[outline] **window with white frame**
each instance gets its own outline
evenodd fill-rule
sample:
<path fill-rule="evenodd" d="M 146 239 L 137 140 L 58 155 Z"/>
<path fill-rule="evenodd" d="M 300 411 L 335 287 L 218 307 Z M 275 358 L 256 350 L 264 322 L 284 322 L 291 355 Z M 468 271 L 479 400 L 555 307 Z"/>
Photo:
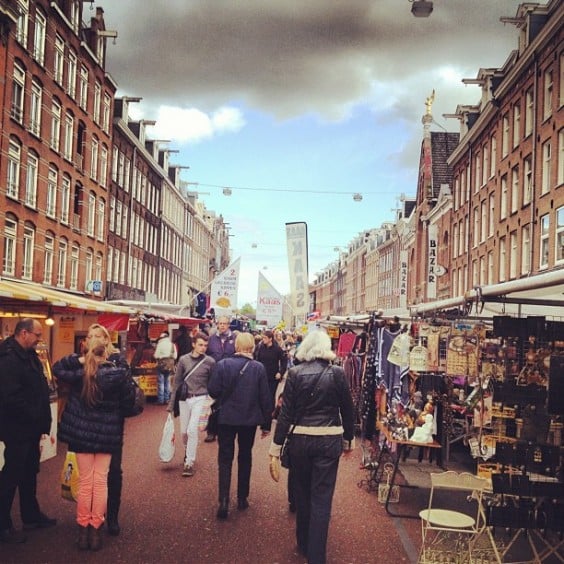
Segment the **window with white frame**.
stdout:
<path fill-rule="evenodd" d="M 15 270 L 17 251 L 17 233 L 18 225 L 17 218 L 11 214 L 6 214 L 4 232 L 4 245 L 3 274 L 11 276 L 15 276 Z"/>
<path fill-rule="evenodd" d="M 533 89 L 532 87 L 527 90 L 525 97 L 525 131 L 524 133 L 525 137 L 531 135 L 533 126 L 534 116 L 534 100 Z"/>
<path fill-rule="evenodd" d="M 70 283 L 69 288 L 73 290 L 78 290 L 79 268 L 79 248 L 77 244 L 73 244 L 71 249 L 70 264 Z"/>
<path fill-rule="evenodd" d="M 545 194 L 549 192 L 551 187 L 551 141 L 550 139 L 543 143 L 542 148 L 542 167 L 541 190 L 541 194 Z"/>
<path fill-rule="evenodd" d="M 110 124 L 111 118 L 111 97 L 108 93 L 104 93 L 103 102 L 102 128 L 104 132 L 109 133 Z"/>
<path fill-rule="evenodd" d="M 11 138 L 9 144 L 8 155 L 7 178 L 7 190 L 6 195 L 17 200 L 19 197 L 20 175 L 21 151 L 21 146 L 17 140 Z"/>
<path fill-rule="evenodd" d="M 474 248 L 478 245 L 480 234 L 480 227 L 479 208 L 476 206 L 473 210 L 473 239 L 472 244 Z"/>
<path fill-rule="evenodd" d="M 16 35 L 17 41 L 21 43 L 27 49 L 28 28 L 29 24 L 29 0 L 17 0 L 17 7 L 19 12 L 16 29 Z"/>
<path fill-rule="evenodd" d="M 500 206 L 500 219 L 502 220 L 507 217 L 508 209 L 508 194 L 507 175 L 503 175 L 501 179 L 501 183 Z"/>
<path fill-rule="evenodd" d="M 111 281 L 112 281 L 113 259 L 113 248 L 108 246 L 107 251 L 107 263 L 106 280 Z"/>
<path fill-rule="evenodd" d="M 78 33 L 80 26 L 80 7 L 79 9 L 80 0 L 71 0 L 70 5 L 70 20 L 74 33 Z"/>
<path fill-rule="evenodd" d="M 531 226 L 527 225 L 522 228 L 521 235 L 521 274 L 527 274 L 530 272 L 531 260 L 531 250 L 530 231 L 530 227 Z"/>
<path fill-rule="evenodd" d="M 30 105 L 29 128 L 33 134 L 39 137 L 41 133 L 42 103 L 43 87 L 35 80 L 33 80 L 31 90 Z"/>
<path fill-rule="evenodd" d="M 87 66 L 81 65 L 79 81 L 79 106 L 85 111 L 87 111 L 88 99 L 88 84 L 89 74 Z"/>
<path fill-rule="evenodd" d="M 66 273 L 67 263 L 68 245 L 67 241 L 64 237 L 59 240 L 58 247 L 58 254 L 57 277 L 57 281 L 56 285 L 59 287 L 64 287 L 66 282 Z"/>
<path fill-rule="evenodd" d="M 24 109 L 25 76 L 25 69 L 17 63 L 14 64 L 13 79 L 13 84 L 11 104 L 11 117 L 19 123 L 23 123 Z"/>
<path fill-rule="evenodd" d="M 92 179 L 97 180 L 98 176 L 98 168 L 99 150 L 99 146 L 97 138 L 93 136 L 91 142 L 91 160 L 90 175 Z"/>
<path fill-rule="evenodd" d="M 511 213 L 515 213 L 518 209 L 519 191 L 519 168 L 520 167 L 516 166 L 512 168 L 511 175 Z"/>
<path fill-rule="evenodd" d="M 453 227 L 453 236 L 452 255 L 453 260 L 458 256 L 459 234 L 459 227 L 456 222 Z M 133 230 L 135 233 L 137 216 L 134 212 L 133 216 L 134 222 L 133 220 L 134 228 Z"/>
<path fill-rule="evenodd" d="M 72 160 L 73 150 L 74 124 L 74 119 L 73 115 L 68 112 L 65 114 L 64 131 L 64 138 L 63 153 L 64 157 L 68 160 Z"/>
<path fill-rule="evenodd" d="M 516 148 L 519 144 L 520 140 L 521 118 L 521 110 L 519 104 L 515 104 L 513 108 L 513 148 Z"/>
<path fill-rule="evenodd" d="M 518 254 L 517 232 L 513 230 L 510 234 L 510 256 L 509 273 L 510 279 L 515 279 L 517 276 L 518 266 L 518 262 L 517 264 L 519 253 Z"/>
<path fill-rule="evenodd" d="M 65 174 L 62 179 L 61 188 L 61 202 L 60 217 L 61 223 L 68 225 L 69 221 L 70 213 L 71 183 L 71 180 L 69 176 Z"/>
<path fill-rule="evenodd" d="M 488 225 L 487 220 L 487 201 L 483 200 L 480 205 L 480 212 L 481 216 L 480 223 L 481 221 L 480 230 L 480 242 L 485 242 L 487 234 L 487 229 Z"/>
<path fill-rule="evenodd" d="M 85 280 L 87 284 L 89 280 L 90 281 L 94 279 L 92 277 L 93 273 L 93 263 L 94 257 L 92 248 L 87 248 L 85 255 Z"/>
<path fill-rule="evenodd" d="M 482 182 L 481 165 L 481 156 L 482 155 L 478 154 L 475 157 L 475 173 L 474 192 L 476 193 L 478 192 Z"/>
<path fill-rule="evenodd" d="M 489 176 L 491 178 L 495 176 L 496 163 L 497 159 L 497 141 L 495 136 L 492 136 L 490 145 L 491 147 L 490 170 Z"/>
<path fill-rule="evenodd" d="M 558 163 L 557 168 L 558 166 L 557 179 L 557 184 L 560 185 L 564 184 L 564 128 L 559 131 L 558 136 Z"/>
<path fill-rule="evenodd" d="M 489 154 L 490 156 L 488 144 L 486 144 L 483 149 L 482 153 L 483 157 L 482 170 L 482 185 L 485 185 L 488 179 L 490 170 L 489 167 Z"/>
<path fill-rule="evenodd" d="M 532 196 L 532 161 L 530 155 L 523 160 L 524 166 L 523 191 L 523 206 L 530 204 Z"/>
<path fill-rule="evenodd" d="M 102 144 L 100 155 L 100 170 L 99 177 L 98 181 L 102 187 L 106 187 L 107 181 L 106 182 L 107 177 L 108 163 L 108 150 L 106 146 Z"/>
<path fill-rule="evenodd" d="M 116 211 L 115 230 L 115 234 L 121 236 L 122 218 L 122 202 L 118 200 L 117 202 L 116 200 Z"/>
<path fill-rule="evenodd" d="M 550 221 L 549 214 L 544 214 L 540 219 L 540 260 L 539 265 L 541 268 L 545 268 L 548 266 L 549 256 L 549 239 Z"/>
<path fill-rule="evenodd" d="M 486 256 L 482 256 L 479 258 L 480 278 L 480 282 L 479 280 L 480 285 L 484 285 L 486 282 L 487 273 L 486 262 Z"/>
<path fill-rule="evenodd" d="M 23 242 L 22 273 L 22 279 L 31 280 L 33 276 L 33 263 L 34 257 L 35 235 L 35 228 L 29 221 L 24 225 Z"/>
<path fill-rule="evenodd" d="M 510 129 L 509 124 L 509 118 L 507 114 L 502 118 L 502 158 L 504 158 L 508 155 L 509 149 L 509 133 Z"/>
<path fill-rule="evenodd" d="M 120 254 L 120 266 L 119 283 L 121 284 L 125 284 L 126 272 L 126 255 L 123 251 Z"/>
<path fill-rule="evenodd" d="M 115 210 L 116 206 L 116 200 L 114 196 L 110 196 L 109 207 L 109 231 L 114 232 L 115 232 L 115 222 L 116 214 Z"/>
<path fill-rule="evenodd" d="M 494 255 L 493 251 L 489 251 L 487 254 L 487 284 L 490 285 L 495 283 L 494 278 Z"/>
<path fill-rule="evenodd" d="M 556 210 L 555 240 L 555 262 L 560 263 L 564 262 L 564 205 Z"/>
<path fill-rule="evenodd" d="M 76 93 L 77 71 L 77 55 L 73 50 L 69 50 L 68 56 L 67 77 L 67 92 L 71 98 L 75 98 Z"/>
<path fill-rule="evenodd" d="M 130 179 L 131 163 L 129 158 L 125 157 L 124 177 L 124 181 L 123 185 L 125 192 L 129 192 L 130 184 Z"/>
<path fill-rule="evenodd" d="M 111 177 L 112 181 L 117 182 L 117 177 L 118 155 L 118 149 L 115 145 L 112 149 L 112 154 L 111 173 Z"/>
<path fill-rule="evenodd" d="M 103 258 L 102 254 L 100 252 L 96 253 L 95 265 L 94 274 L 94 279 L 97 280 L 102 280 L 102 276 Z"/>
<path fill-rule="evenodd" d="M 490 237 L 494 236 L 495 228 L 495 194 L 493 192 L 489 194 L 488 200 L 489 204 L 488 225 L 488 236 Z"/>
<path fill-rule="evenodd" d="M 45 15 L 38 9 L 36 9 L 35 21 L 34 40 L 33 57 L 42 67 L 44 63 L 46 31 L 47 21 Z"/>
<path fill-rule="evenodd" d="M 105 200 L 102 198 L 98 198 L 97 205 L 96 231 L 96 236 L 99 241 L 104 241 L 105 237 Z"/>
<path fill-rule="evenodd" d="M 37 193 L 38 175 L 39 157 L 34 153 L 30 151 L 27 162 L 26 174 L 25 197 L 24 199 L 25 205 L 30 207 L 35 208 L 37 203 Z"/>
<path fill-rule="evenodd" d="M 90 192 L 88 198 L 87 231 L 88 236 L 93 237 L 95 232 L 95 226 L 96 204 L 96 196 L 94 192 Z"/>
<path fill-rule="evenodd" d="M 454 211 L 458 210 L 460 203 L 459 205 L 460 199 L 460 181 L 459 176 L 456 176 L 454 180 Z"/>
<path fill-rule="evenodd" d="M 54 79 L 59 85 L 63 85 L 64 65 L 65 43 L 63 38 L 57 34 L 55 39 L 54 60 L 54 64 L 53 71 Z"/>
<path fill-rule="evenodd" d="M 499 243 L 499 266 L 498 277 L 500 282 L 505 281 L 506 279 L 506 256 L 507 252 L 506 245 L 506 236 L 500 238 Z"/>
<path fill-rule="evenodd" d="M 54 255 L 54 250 L 55 246 L 54 244 L 55 238 L 53 233 L 48 231 L 45 236 L 44 251 L 43 278 L 43 283 L 50 285 L 52 284 L 53 271 Z"/>
<path fill-rule="evenodd" d="M 95 123 L 100 124 L 101 100 L 101 95 L 102 87 L 100 81 L 96 80 L 94 88 L 93 109 L 93 119 Z"/>
<path fill-rule="evenodd" d="M 559 106 L 563 106 L 564 104 L 564 53 L 563 51 L 560 55 L 560 63 L 559 65 L 560 73 L 559 86 L 560 84 L 559 97 Z"/>
<path fill-rule="evenodd" d="M 475 260 L 472 260 L 472 283 L 474 287 L 478 286 L 480 284 L 479 277 L 478 263 L 477 259 L 473 259 Z"/>
<path fill-rule="evenodd" d="M 62 108 L 60 104 L 57 100 L 53 100 L 51 108 L 51 130 L 50 145 L 52 149 L 58 152 L 60 148 L 61 117 Z"/>
<path fill-rule="evenodd" d="M 120 265 L 119 258 L 120 252 L 118 249 L 114 249 L 113 261 L 112 274 L 112 281 L 116 283 L 119 281 L 119 263 Z"/>
<path fill-rule="evenodd" d="M 551 116 L 552 112 L 553 88 L 553 73 L 551 69 L 544 72 L 544 87 L 543 94 L 544 92 L 543 105 L 543 119 L 546 119 Z"/>
<path fill-rule="evenodd" d="M 48 172 L 47 184 L 46 213 L 47 217 L 55 218 L 56 216 L 57 195 L 58 185 L 58 173 L 57 169 L 50 165 Z"/>
<path fill-rule="evenodd" d="M 121 232 L 123 237 L 126 238 L 128 237 L 128 228 L 127 230 L 128 222 L 128 213 L 129 213 L 128 209 L 124 204 L 123 208 L 122 221 L 122 228 Z"/>

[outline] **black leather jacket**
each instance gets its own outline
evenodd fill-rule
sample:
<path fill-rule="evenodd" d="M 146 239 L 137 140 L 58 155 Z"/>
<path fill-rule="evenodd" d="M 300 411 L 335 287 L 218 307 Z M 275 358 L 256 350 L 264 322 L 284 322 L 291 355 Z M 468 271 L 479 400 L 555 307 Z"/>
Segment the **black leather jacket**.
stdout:
<path fill-rule="evenodd" d="M 344 441 L 351 441 L 354 437 L 354 418 L 352 397 L 343 369 L 337 366 L 331 366 L 327 361 L 316 360 L 309 362 L 304 362 L 290 369 L 284 389 L 282 408 L 277 423 L 273 442 L 278 445 L 282 445 L 289 429 L 293 423 L 308 427 L 330 427 L 342 425 L 344 430 L 343 437 Z M 318 381 L 318 374 L 322 374 Z"/>

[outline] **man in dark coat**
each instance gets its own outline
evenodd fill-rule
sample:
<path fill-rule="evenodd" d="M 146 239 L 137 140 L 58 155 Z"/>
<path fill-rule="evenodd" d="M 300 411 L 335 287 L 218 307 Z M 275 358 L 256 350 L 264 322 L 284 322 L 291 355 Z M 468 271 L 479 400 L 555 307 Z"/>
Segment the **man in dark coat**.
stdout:
<path fill-rule="evenodd" d="M 4 457 L 5 461 L 0 477 L 0 542 L 13 544 L 25 542 L 26 536 L 20 531 L 15 529 L 10 515 L 16 489 L 19 489 L 20 509 L 24 529 L 46 528 L 56 524 L 56 520 L 50 518 L 40 510 L 36 495 L 37 477 L 39 470 L 41 436 L 50 432 L 51 416 L 48 384 L 44 374 L 42 365 L 35 348 L 42 336 L 42 326 L 36 319 L 26 318 L 16 324 L 14 335 L 0 343 L 0 439 L 5 445 Z"/>
<path fill-rule="evenodd" d="M 275 397 L 278 384 L 285 373 L 287 368 L 287 355 L 278 344 L 274 338 L 274 333 L 268 330 L 263 332 L 262 340 L 255 349 L 254 358 L 264 365 L 268 378 L 273 404 L 275 404 Z"/>

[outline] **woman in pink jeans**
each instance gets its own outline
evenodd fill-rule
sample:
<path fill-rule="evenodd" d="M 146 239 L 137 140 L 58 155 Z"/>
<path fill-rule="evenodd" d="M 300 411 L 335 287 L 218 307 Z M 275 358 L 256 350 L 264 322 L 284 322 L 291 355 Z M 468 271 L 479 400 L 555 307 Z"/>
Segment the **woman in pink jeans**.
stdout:
<path fill-rule="evenodd" d="M 109 360 L 105 340 L 94 338 L 88 341 L 88 350 L 85 355 L 83 373 L 70 369 L 72 357 L 65 357 L 53 365 L 53 371 L 59 381 L 66 382 L 70 387 L 69 397 L 59 425 L 58 436 L 59 440 L 68 444 L 69 450 L 76 452 L 79 472 L 79 488 L 77 502 L 77 522 L 79 526 L 78 548 L 82 550 L 90 549 L 95 551 L 101 548 L 100 528 L 104 522 L 107 504 L 107 480 L 111 456 L 121 448 L 123 436 L 123 419 L 133 408 L 135 401 L 135 384 L 130 375 L 127 365 Z"/>

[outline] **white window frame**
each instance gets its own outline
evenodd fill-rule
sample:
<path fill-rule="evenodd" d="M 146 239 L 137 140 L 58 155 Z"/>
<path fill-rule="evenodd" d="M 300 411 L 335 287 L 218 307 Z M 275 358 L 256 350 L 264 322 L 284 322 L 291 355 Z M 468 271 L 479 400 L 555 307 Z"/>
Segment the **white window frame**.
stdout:
<path fill-rule="evenodd" d="M 493 238 L 495 231 L 496 220 L 495 215 L 495 193 L 491 192 L 488 197 L 489 206 L 488 221 L 488 236 Z"/>
<path fill-rule="evenodd" d="M 90 192 L 88 198 L 88 203 L 87 226 L 87 235 L 94 238 L 95 230 L 96 203 L 96 195 L 94 192 Z"/>
<path fill-rule="evenodd" d="M 523 189 L 523 206 L 530 204 L 532 197 L 532 184 L 533 180 L 532 169 L 532 159 L 530 155 L 523 160 L 524 166 Z"/>
<path fill-rule="evenodd" d="M 66 90 L 70 97 L 74 99 L 76 95 L 77 71 L 78 60 L 75 52 L 71 49 L 69 49 L 68 57 L 67 72 L 67 86 Z"/>
<path fill-rule="evenodd" d="M 78 290 L 79 273 L 80 259 L 80 253 L 78 245 L 73 244 L 71 248 L 70 261 L 70 280 L 69 289 L 74 290 Z"/>
<path fill-rule="evenodd" d="M 524 134 L 526 138 L 527 137 L 532 134 L 533 127 L 534 113 L 534 102 L 533 89 L 532 87 L 527 90 L 525 97 L 525 130 Z"/>
<path fill-rule="evenodd" d="M 108 150 L 106 146 L 102 144 L 100 152 L 100 162 L 98 182 L 102 187 L 106 187 L 107 182 L 108 162 Z"/>
<path fill-rule="evenodd" d="M 511 213 L 514 213 L 518 211 L 519 197 L 520 189 L 519 167 L 518 165 L 511 168 L 511 201 L 510 205 Z"/>
<path fill-rule="evenodd" d="M 37 207 L 37 195 L 39 167 L 39 157 L 33 152 L 28 153 L 26 172 L 26 177 L 25 196 L 24 201 L 25 205 L 34 209 Z"/>
<path fill-rule="evenodd" d="M 500 282 L 506 281 L 506 255 L 507 251 L 506 246 L 506 237 L 504 236 L 499 238 L 499 264 L 498 277 Z"/>
<path fill-rule="evenodd" d="M 63 83 L 64 70 L 65 50 L 65 41 L 61 36 L 57 34 L 55 40 L 54 59 L 53 74 L 54 81 L 60 85 L 64 84 Z"/>
<path fill-rule="evenodd" d="M 513 149 L 519 146 L 520 140 L 521 118 L 521 111 L 519 103 L 516 103 L 513 108 Z"/>
<path fill-rule="evenodd" d="M 58 170 L 52 166 L 50 166 L 48 172 L 47 184 L 46 205 L 46 216 L 52 218 L 56 218 L 57 206 L 58 176 Z"/>
<path fill-rule="evenodd" d="M 102 86 L 100 82 L 96 80 L 94 88 L 93 111 L 93 120 L 96 124 L 100 125 L 101 98 Z"/>
<path fill-rule="evenodd" d="M 531 245 L 530 234 L 530 225 L 526 225 L 522 227 L 521 234 L 521 274 L 528 274 L 530 271 Z"/>
<path fill-rule="evenodd" d="M 29 0 L 17 0 L 19 12 L 16 29 L 16 37 L 17 41 L 23 45 L 27 49 L 28 30 L 29 24 Z"/>
<path fill-rule="evenodd" d="M 518 244 L 517 231 L 515 230 L 510 233 L 510 256 L 509 273 L 510 279 L 514 279 L 517 277 L 518 267 L 518 258 L 519 254 L 518 249 Z"/>
<path fill-rule="evenodd" d="M 110 128 L 111 116 L 111 97 L 108 93 L 104 93 L 103 100 L 102 128 L 104 132 L 109 133 Z"/>
<path fill-rule="evenodd" d="M 557 173 L 557 185 L 561 185 L 564 184 L 564 127 L 558 133 L 558 155 L 557 159 L 558 161 L 557 168 L 558 168 Z"/>
<path fill-rule="evenodd" d="M 507 114 L 502 117 L 502 158 L 506 158 L 509 153 L 509 133 L 510 129 L 509 124 L 509 118 Z"/>
<path fill-rule="evenodd" d="M 55 238 L 53 233 L 50 232 L 46 233 L 44 246 L 43 283 L 50 285 L 52 284 L 53 271 L 54 255 L 54 244 Z"/>
<path fill-rule="evenodd" d="M 87 111 L 88 101 L 88 88 L 89 74 L 88 69 L 85 65 L 81 65 L 79 79 L 79 106 L 85 111 Z"/>
<path fill-rule="evenodd" d="M 92 179 L 97 180 L 98 176 L 99 145 L 98 139 L 93 136 L 91 142 L 91 150 L 90 175 Z"/>
<path fill-rule="evenodd" d="M 539 267 L 541 269 L 547 268 L 549 263 L 549 245 L 550 223 L 550 214 L 546 214 L 541 216 L 539 221 L 540 229 L 540 244 Z"/>
<path fill-rule="evenodd" d="M 33 80 L 31 88 L 30 104 L 29 127 L 30 132 L 36 136 L 41 137 L 42 105 L 43 88 L 37 81 Z"/>
<path fill-rule="evenodd" d="M 67 260 L 68 250 L 68 243 L 66 238 L 60 238 L 58 245 L 58 254 L 57 277 L 56 286 L 63 288 L 65 287 L 66 277 Z"/>
<path fill-rule="evenodd" d="M 98 197 L 97 204 L 96 232 L 96 238 L 100 241 L 105 241 L 105 208 L 106 206 L 104 198 Z"/>
<path fill-rule="evenodd" d="M 26 73 L 24 68 L 17 63 L 14 63 L 13 80 L 13 84 L 10 114 L 11 118 L 23 125 L 24 111 L 24 98 L 26 78 Z"/>
<path fill-rule="evenodd" d="M 2 269 L 3 275 L 14 276 L 15 272 L 17 253 L 18 223 L 17 219 L 10 214 L 7 214 L 4 225 L 4 240 L 3 271 Z"/>
<path fill-rule="evenodd" d="M 53 100 L 51 108 L 51 134 L 50 145 L 53 150 L 59 153 L 60 147 L 61 125 L 61 121 L 62 109 L 61 105 L 57 100 Z"/>
<path fill-rule="evenodd" d="M 36 8 L 34 38 L 34 43 L 33 58 L 42 66 L 44 65 L 45 55 L 45 46 L 46 34 L 47 20 L 44 14 L 40 10 Z"/>
<path fill-rule="evenodd" d="M 62 224 L 68 225 L 70 218 L 71 185 L 71 179 L 68 175 L 64 174 L 62 178 L 61 187 L 61 199 L 60 220 Z"/>
<path fill-rule="evenodd" d="M 495 283 L 494 278 L 494 254 L 493 250 L 490 250 L 487 254 L 487 283 L 490 285 Z"/>
<path fill-rule="evenodd" d="M 74 116 L 68 112 L 65 114 L 64 129 L 63 155 L 66 160 L 72 161 L 74 140 Z"/>
<path fill-rule="evenodd" d="M 497 140 L 495 136 L 492 136 L 490 144 L 491 155 L 490 158 L 490 178 L 493 178 L 495 175 L 497 155 Z"/>
<path fill-rule="evenodd" d="M 507 175 L 503 175 L 501 179 L 500 207 L 500 220 L 506 219 L 508 214 L 508 194 Z"/>
<path fill-rule="evenodd" d="M 23 239 L 22 269 L 22 278 L 26 280 L 33 280 L 33 275 L 34 248 L 35 246 L 35 229 L 32 224 L 26 222 L 24 226 Z"/>
<path fill-rule="evenodd" d="M 21 150 L 21 145 L 16 140 L 11 138 L 9 144 L 8 158 L 7 175 L 7 190 L 6 195 L 11 198 L 19 199 L 20 185 Z"/>
<path fill-rule="evenodd" d="M 549 118 L 552 114 L 553 90 L 553 73 L 552 69 L 547 69 L 544 74 L 543 89 L 543 119 L 545 120 Z"/>
<path fill-rule="evenodd" d="M 89 281 L 93 280 L 92 276 L 93 272 L 94 256 L 92 248 L 87 248 L 85 255 L 85 282 L 87 285 Z"/>
<path fill-rule="evenodd" d="M 549 139 L 542 144 L 542 165 L 541 188 L 541 195 L 547 194 L 550 190 L 551 186 L 551 168 L 552 146 L 551 139 Z"/>
<path fill-rule="evenodd" d="M 555 217 L 555 264 L 560 264 L 564 263 L 564 206 L 562 206 L 556 210 Z"/>

